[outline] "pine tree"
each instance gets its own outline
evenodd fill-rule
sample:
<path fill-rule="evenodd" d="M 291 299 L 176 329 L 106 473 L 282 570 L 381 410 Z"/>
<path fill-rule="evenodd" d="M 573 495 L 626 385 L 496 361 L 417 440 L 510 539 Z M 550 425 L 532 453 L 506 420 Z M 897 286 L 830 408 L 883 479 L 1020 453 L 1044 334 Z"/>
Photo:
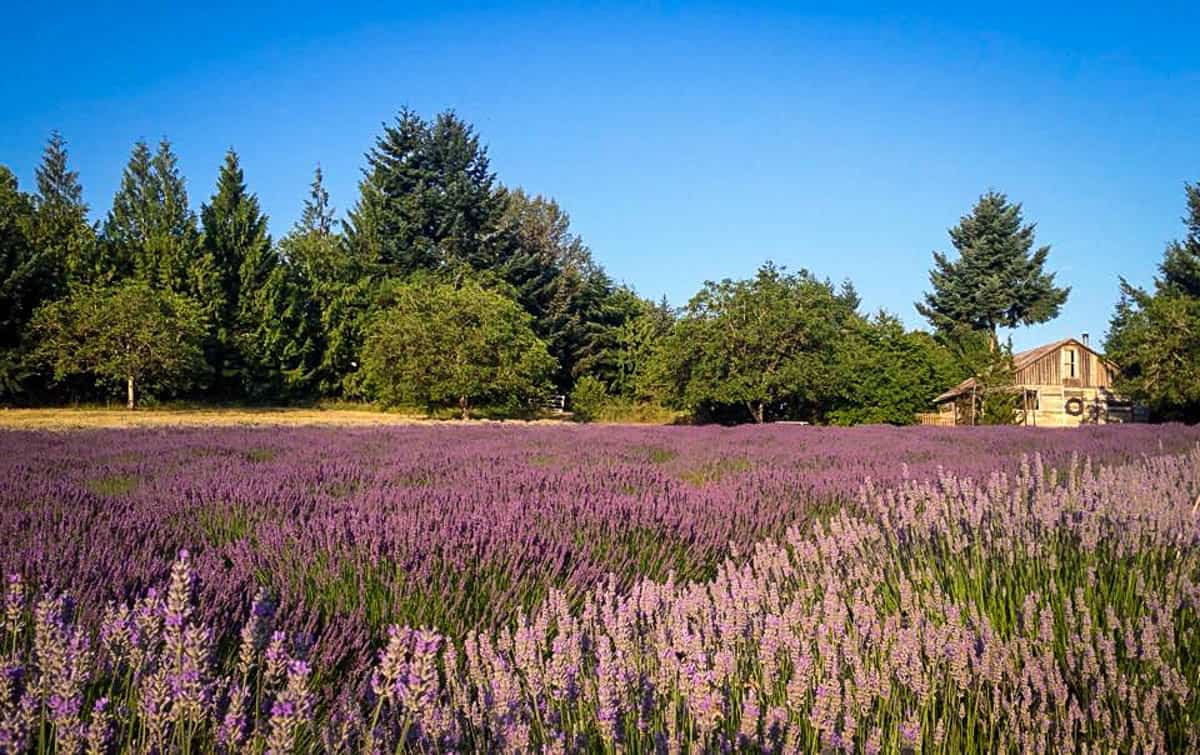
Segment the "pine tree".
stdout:
<path fill-rule="evenodd" d="M 32 234 L 34 223 L 33 199 L 19 189 L 17 179 L 7 167 L 0 165 L 0 396 L 11 396 L 21 391 L 26 378 L 21 350 L 26 325 L 39 301 L 37 280 L 41 277 L 41 261 L 32 242 Z"/>
<path fill-rule="evenodd" d="M 103 274 L 95 228 L 88 220 L 88 207 L 83 199 L 77 172 L 69 168 L 66 142 L 58 131 L 52 131 L 44 151 L 42 161 L 36 171 L 37 192 L 34 197 L 35 209 L 34 244 L 46 258 L 48 298 L 60 298 L 68 287 L 90 284 L 102 279 Z"/>
<path fill-rule="evenodd" d="M 1200 299 L 1200 182 L 1195 185 L 1185 185 L 1188 214 L 1182 219 L 1187 228 L 1187 234 L 1182 240 L 1174 241 L 1168 246 L 1160 267 L 1161 277 L 1157 282 L 1158 288 Z"/>
<path fill-rule="evenodd" d="M 1050 248 L 1044 245 L 1033 250 L 1035 225 L 1023 223 L 1020 204 L 1010 203 L 1004 194 L 991 191 L 981 197 L 970 214 L 961 218 L 959 225 L 948 232 L 959 257 L 952 260 L 942 253 L 934 252 L 935 267 L 929 273 L 933 289 L 916 308 L 940 331 L 951 331 L 958 325 L 988 332 L 994 347 L 997 327 L 1009 328 L 1045 322 L 1057 316 L 1071 289 L 1054 286 L 1054 274 L 1044 272 L 1044 267 Z"/>
<path fill-rule="evenodd" d="M 219 295 L 208 351 L 209 362 L 214 371 L 214 394 L 223 397 L 232 397 L 242 393 L 244 378 L 243 334 L 256 329 L 258 312 L 253 299 L 269 277 L 278 260 L 267 231 L 267 218 L 261 213 L 257 197 L 248 191 L 238 157 L 234 149 L 229 149 L 219 172 L 216 191 L 209 203 L 202 205 L 203 248 L 213 264 Z M 258 355 L 250 354 L 252 360 Z"/>
<path fill-rule="evenodd" d="M 1182 219 L 1188 229 L 1184 238 L 1170 243 L 1165 251 L 1153 292 L 1137 288 L 1121 278 L 1120 285 L 1121 295 L 1112 318 L 1105 345 L 1106 355 L 1122 368 L 1116 384 L 1118 390 L 1150 408 L 1160 418 L 1194 422 L 1200 419 L 1200 186 L 1185 185 L 1188 214 Z"/>
<path fill-rule="evenodd" d="M 343 393 L 343 378 L 356 360 L 360 341 L 356 322 L 374 284 L 367 275 L 372 266 L 365 261 L 373 258 L 374 242 L 365 240 L 372 234 L 359 233 L 357 252 L 334 229 L 335 213 L 324 185 L 324 174 L 318 165 L 299 221 L 280 243 L 281 256 L 286 260 L 291 294 L 287 297 L 276 297 L 276 301 L 285 302 L 287 313 L 280 318 L 296 324 L 297 339 L 285 350 L 296 356 L 291 361 L 309 365 L 307 371 L 295 367 L 285 373 L 291 386 L 318 387 L 322 393 L 334 395 Z"/>
<path fill-rule="evenodd" d="M 318 165 L 314 172 L 314 178 L 300 218 L 289 233 L 281 242 L 281 254 L 314 289 L 321 288 L 333 283 L 344 282 L 355 276 L 354 266 L 341 237 L 334 232 L 335 213 L 324 185 L 323 171 Z"/>
<path fill-rule="evenodd" d="M 201 246 L 195 215 L 189 208 L 185 183 L 178 170 L 177 159 L 165 138 L 153 156 L 144 140 L 136 143 L 104 226 L 103 234 L 107 249 L 106 267 L 110 278 L 131 276 L 166 290 L 194 297 L 204 305 L 207 317 L 213 317 L 214 296 L 219 296 L 211 259 L 207 259 Z"/>
<path fill-rule="evenodd" d="M 310 188 L 310 197 L 305 203 L 301 218 L 297 225 L 297 230 L 304 233 L 314 233 L 327 236 L 332 234 L 335 211 L 331 204 L 328 192 L 325 188 L 322 168 L 319 163 L 314 170 L 314 178 Z"/>
<path fill-rule="evenodd" d="M 414 112 L 405 108 L 385 130 L 367 156 L 368 166 L 360 186 L 360 200 L 351 213 L 346 232 L 353 250 L 366 261 L 382 268 L 384 275 L 402 276 L 420 270 L 439 270 L 465 264 L 480 270 L 495 265 L 495 233 L 504 210 L 502 192 L 498 192 L 487 154 L 472 127 L 450 112 L 440 114 L 431 125 Z"/>

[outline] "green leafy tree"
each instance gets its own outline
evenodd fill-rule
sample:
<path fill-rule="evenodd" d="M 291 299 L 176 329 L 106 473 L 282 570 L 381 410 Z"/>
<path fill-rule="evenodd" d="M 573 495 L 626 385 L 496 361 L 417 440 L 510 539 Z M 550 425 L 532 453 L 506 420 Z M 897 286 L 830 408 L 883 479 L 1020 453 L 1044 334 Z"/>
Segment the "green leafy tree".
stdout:
<path fill-rule="evenodd" d="M 545 392 L 555 363 L 531 328 L 530 318 L 515 301 L 468 281 L 459 286 L 433 281 L 418 281 L 399 285 L 391 293 L 393 304 L 373 314 L 362 351 L 364 382 L 368 395 L 387 405 L 457 406 L 463 418 L 469 418 L 472 408 L 484 404 L 496 404 L 514 410 Z"/>
<path fill-rule="evenodd" d="M 1184 219 L 1187 231 L 1185 238 L 1168 244 L 1152 294 L 1121 280 L 1121 298 L 1116 308 L 1105 344 L 1106 355 L 1122 368 L 1115 389 L 1148 406 L 1159 418 L 1192 421 L 1200 421 L 1200 184 L 1185 186 L 1188 214 Z"/>
<path fill-rule="evenodd" d="M 929 334 L 919 331 L 906 331 L 897 317 L 881 311 L 873 319 L 850 320 L 847 336 L 838 344 L 839 391 L 828 418 L 832 423 L 845 425 L 874 423 L 909 424 L 914 422 L 918 413 L 928 409 L 934 397 L 966 376 L 952 353 Z"/>
<path fill-rule="evenodd" d="M 1004 194 L 991 191 L 982 196 L 972 210 L 948 233 L 959 256 L 953 260 L 938 251 L 934 253 L 935 267 L 929 272 L 932 289 L 916 307 L 940 332 L 963 326 L 988 332 L 995 346 L 997 327 L 1009 328 L 1045 322 L 1057 316 L 1071 289 L 1055 287 L 1054 274 L 1043 271 L 1051 247 L 1043 246 L 1034 249 L 1035 226 L 1023 222 L 1020 204 L 1011 203 Z"/>
<path fill-rule="evenodd" d="M 576 382 L 569 396 L 569 409 L 576 420 L 582 422 L 590 422 L 596 419 L 604 409 L 611 399 L 604 383 L 597 378 L 590 375 L 584 375 Z"/>
<path fill-rule="evenodd" d="M 1022 402 L 1021 391 L 1015 386 L 1016 373 L 1011 344 L 1010 343 L 993 353 L 991 358 L 976 372 L 976 389 L 971 398 L 976 404 L 974 415 L 976 424 L 985 425 L 1015 425 L 1019 418 L 1018 411 Z"/>
<path fill-rule="evenodd" d="M 767 262 L 752 280 L 709 282 L 692 300 L 656 355 L 657 370 L 671 405 L 693 412 L 718 410 L 722 407 L 742 407 L 756 423 L 780 417 L 819 418 L 838 393 L 836 362 L 837 347 L 854 318 L 853 299 L 839 295 L 828 282 L 819 281 L 806 271 L 791 275 Z"/>
<path fill-rule="evenodd" d="M 141 392 L 165 392 L 189 387 L 204 371 L 201 343 L 205 327 L 200 308 L 187 297 L 154 288 L 144 281 L 133 280 L 104 288 L 80 289 L 69 297 L 45 305 L 36 312 L 31 327 L 37 342 L 35 358 L 46 363 L 59 381 L 77 373 L 90 374 L 103 381 L 116 381 L 125 385 L 128 409 L 134 409 Z"/>

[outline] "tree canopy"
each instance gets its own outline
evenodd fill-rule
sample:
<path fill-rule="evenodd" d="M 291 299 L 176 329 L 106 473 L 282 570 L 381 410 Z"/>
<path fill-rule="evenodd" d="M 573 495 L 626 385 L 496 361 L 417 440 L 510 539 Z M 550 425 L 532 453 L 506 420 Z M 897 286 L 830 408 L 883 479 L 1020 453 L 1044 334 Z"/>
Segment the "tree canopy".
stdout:
<path fill-rule="evenodd" d="M 363 381 L 369 392 L 384 404 L 430 407 L 456 406 L 464 419 L 480 404 L 498 404 L 515 411 L 547 392 L 555 364 L 544 343 L 533 332 L 530 316 L 514 301 L 468 280 L 460 285 L 434 281 L 416 281 L 399 285 L 390 292 L 391 305 L 378 309 L 370 321 L 362 353 Z"/>
<path fill-rule="evenodd" d="M 1152 292 L 1137 288 L 1121 279 L 1121 297 L 1116 308 L 1105 345 L 1106 353 L 1122 370 L 1116 388 L 1136 401 L 1145 403 L 1161 418 L 1200 421 L 1200 184 L 1185 186 L 1187 213 L 1183 220 L 1188 231 L 1183 239 L 1171 242 L 1166 248 Z"/>
<path fill-rule="evenodd" d="M 958 225 L 948 231 L 958 255 L 954 260 L 939 252 L 934 252 L 934 267 L 930 272 L 931 291 L 915 307 L 937 329 L 944 332 L 961 325 L 990 333 L 994 344 L 998 327 L 1008 328 L 1045 322 L 1057 316 L 1070 291 L 1069 287 L 1056 287 L 1054 274 L 1043 270 L 1051 247 L 1042 246 L 1035 248 L 1035 225 L 1023 223 L 1021 204 L 1010 202 L 1004 194 L 990 191 L 981 197 L 968 215 L 962 217 Z"/>
<path fill-rule="evenodd" d="M 125 386 L 128 408 L 134 409 L 140 391 L 163 393 L 188 387 L 203 375 L 204 366 L 201 342 L 205 329 L 200 308 L 186 296 L 155 288 L 144 281 L 134 279 L 113 286 L 80 289 L 67 298 L 48 303 L 36 312 L 31 326 L 38 342 L 34 357 L 50 366 L 57 381 L 84 372 L 104 381 L 121 383 Z"/>
<path fill-rule="evenodd" d="M 819 281 L 806 271 L 791 274 L 767 262 L 752 279 L 709 282 L 688 304 L 683 316 L 663 343 L 658 367 L 677 405 L 690 411 L 712 410 L 719 407 L 742 407 L 756 423 L 783 413 L 818 414 L 832 396 L 834 353 L 855 314 L 851 302 L 840 297 L 828 282 Z"/>

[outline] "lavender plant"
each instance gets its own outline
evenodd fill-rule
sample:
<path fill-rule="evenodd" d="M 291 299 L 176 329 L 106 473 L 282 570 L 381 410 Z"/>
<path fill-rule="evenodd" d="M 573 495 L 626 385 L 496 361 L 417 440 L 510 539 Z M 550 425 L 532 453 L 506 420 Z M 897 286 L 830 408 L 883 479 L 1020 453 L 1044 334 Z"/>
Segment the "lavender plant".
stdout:
<path fill-rule="evenodd" d="M 85 628 L 88 611 L 54 590 L 29 590 L 21 577 L 9 580 L 2 644 L 5 665 L 0 688 L 0 748 L 15 751 L 429 751 L 666 752 L 719 750 L 912 752 L 1194 751 L 1200 726 L 1200 450 L 1110 464 L 1052 463 L 1040 456 L 976 479 L 954 474 L 909 475 L 861 486 L 851 504 L 810 526 L 794 522 L 783 536 L 731 548 L 709 579 L 606 577 L 576 593 L 552 586 L 533 608 L 513 610 L 511 621 L 459 633 L 399 623 L 387 631 L 364 668 L 336 673 L 300 655 L 321 645 L 280 627 L 283 601 L 260 593 L 225 653 L 196 591 L 197 558 L 184 550 L 174 561 L 165 593 L 148 590 L 133 603 L 107 605 L 95 633 Z"/>

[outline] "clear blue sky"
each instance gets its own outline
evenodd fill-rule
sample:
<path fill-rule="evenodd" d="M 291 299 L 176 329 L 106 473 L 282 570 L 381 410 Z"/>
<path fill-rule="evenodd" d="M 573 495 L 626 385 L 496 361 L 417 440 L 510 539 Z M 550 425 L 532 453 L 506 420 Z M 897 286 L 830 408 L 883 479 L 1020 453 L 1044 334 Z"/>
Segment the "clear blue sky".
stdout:
<path fill-rule="evenodd" d="M 1085 330 L 1100 337 L 1117 296 L 1117 275 L 1147 284 L 1166 242 L 1182 234 L 1183 183 L 1200 180 L 1200 3 L 1048 10 L 1040 3 L 954 4 L 914 11 L 873 4 L 850 11 L 814 11 L 791 4 L 644 4 L 624 6 L 493 4 L 482 6 L 337 3 L 176 7 L 174 3 L 125 3 L 120 11 L 70 1 L 54 6 L 11 4 L 0 32 L 6 71 L 0 82 L 0 157 L 28 187 L 46 135 L 54 127 L 64 132 L 95 217 L 106 212 L 134 139 L 167 136 L 176 144 L 195 207 L 210 194 L 223 151 L 234 145 L 278 237 L 295 221 L 315 164 L 322 163 L 339 212 L 352 206 L 363 158 L 382 122 L 406 104 L 428 115 L 452 107 L 480 130 L 502 182 L 556 197 L 610 274 L 647 295 L 682 304 L 707 279 L 748 275 L 765 259 L 856 283 L 868 309 L 884 307 L 919 325 L 912 303 L 926 287 L 931 250 L 949 248 L 946 230 L 990 186 L 1022 202 L 1051 251 L 1050 265 L 1074 291 L 1060 319 L 1013 335 L 1018 348 Z"/>

